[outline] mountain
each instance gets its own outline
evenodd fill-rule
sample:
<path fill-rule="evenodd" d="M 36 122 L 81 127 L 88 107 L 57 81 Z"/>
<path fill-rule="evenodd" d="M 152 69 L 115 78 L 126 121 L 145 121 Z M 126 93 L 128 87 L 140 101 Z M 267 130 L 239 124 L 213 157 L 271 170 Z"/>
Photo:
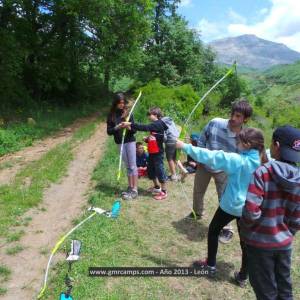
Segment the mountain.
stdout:
<path fill-rule="evenodd" d="M 236 60 L 238 65 L 246 68 L 257 69 L 266 69 L 272 66 L 283 64 L 291 64 L 300 59 L 300 53 L 296 51 L 289 49 L 286 45 L 265 40 L 253 35 L 240 35 L 242 36 L 226 38 L 214 41 L 209 44 L 217 54 L 217 60 L 219 63 L 231 65 Z"/>

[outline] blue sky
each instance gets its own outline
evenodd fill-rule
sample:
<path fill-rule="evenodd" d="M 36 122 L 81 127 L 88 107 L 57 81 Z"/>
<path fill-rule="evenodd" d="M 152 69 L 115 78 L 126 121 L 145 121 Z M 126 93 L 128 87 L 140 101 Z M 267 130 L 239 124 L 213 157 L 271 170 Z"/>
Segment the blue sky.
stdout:
<path fill-rule="evenodd" d="M 235 36 L 243 34 L 254 34 L 260 37 L 276 42 L 283 43 L 292 49 L 300 52 L 300 0 L 207 0 L 182 0 L 178 11 L 189 22 L 189 26 L 200 31 L 202 39 L 206 42 L 213 40 L 230 36 Z"/>

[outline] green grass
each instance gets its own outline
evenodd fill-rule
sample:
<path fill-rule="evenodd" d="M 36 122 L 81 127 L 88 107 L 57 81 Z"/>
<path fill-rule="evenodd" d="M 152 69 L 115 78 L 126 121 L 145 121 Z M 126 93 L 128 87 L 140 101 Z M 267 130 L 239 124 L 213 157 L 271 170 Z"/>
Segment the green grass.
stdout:
<path fill-rule="evenodd" d="M 14 255 L 24 250 L 24 247 L 20 245 L 17 245 L 6 249 L 6 254 L 10 255 Z"/>
<path fill-rule="evenodd" d="M 11 168 L 14 164 L 10 161 L 6 161 L 8 162 L 4 162 L 0 164 L 0 171 L 3 169 Z"/>
<path fill-rule="evenodd" d="M 35 108 L 35 110 L 23 112 L 17 108 L 15 112 L 14 119 L 6 124 L 0 126 L 0 156 L 10 152 L 14 152 L 31 145 L 35 140 L 43 138 L 50 135 L 73 122 L 78 118 L 87 116 L 100 109 L 100 103 L 92 105 L 88 104 L 75 105 L 71 107 L 63 107 L 59 106 L 53 107 L 42 107 L 39 109 Z M 26 119 L 30 117 L 35 120 L 36 124 L 29 124 Z M 2 119 L 0 114 L 0 125 Z"/>
<path fill-rule="evenodd" d="M 2 265 L 0 265 L 0 282 L 5 281 L 7 281 L 9 278 L 11 274 L 11 272 L 6 266 Z"/>
<path fill-rule="evenodd" d="M 0 236 L 4 236 L 8 235 L 9 229 L 12 225 L 16 226 L 28 223 L 22 216 L 28 209 L 39 204 L 43 196 L 43 191 L 52 183 L 56 182 L 65 175 L 69 165 L 73 158 L 72 150 L 77 143 L 89 138 L 94 133 L 96 126 L 96 122 L 92 122 L 82 127 L 76 131 L 71 140 L 57 146 L 42 156 L 39 160 L 29 164 L 17 174 L 13 183 L 9 185 L 0 186 L 0 217 L 1 221 L 0 226 Z"/>
<path fill-rule="evenodd" d="M 20 231 L 18 231 L 13 233 L 9 233 L 6 239 L 6 240 L 8 243 L 12 242 L 19 241 L 21 237 L 24 233 L 24 231 L 22 230 Z"/>
<path fill-rule="evenodd" d="M 177 300 L 186 299 L 239 299 L 250 300 L 254 299 L 254 294 L 250 286 L 244 289 L 240 288 L 232 283 L 233 271 L 238 269 L 240 265 L 241 255 L 238 237 L 236 233 L 233 242 L 227 245 L 220 245 L 218 256 L 218 273 L 216 279 L 171 277 L 162 278 L 158 277 L 141 278 L 125 277 L 106 278 L 102 277 L 92 278 L 87 276 L 88 268 L 92 266 L 138 266 L 142 267 L 159 266 L 189 266 L 194 259 L 206 257 L 206 242 L 208 226 L 211 218 L 218 205 L 216 191 L 212 183 L 206 195 L 206 218 L 201 222 L 188 221 L 183 218 L 191 211 L 191 196 L 194 177 L 190 175 L 184 188 L 187 198 L 183 197 L 182 185 L 175 183 L 168 183 L 169 196 L 166 201 L 155 201 L 144 191 L 151 183 L 147 180 L 141 180 L 139 184 L 140 188 L 140 195 L 138 201 L 122 202 L 122 209 L 120 217 L 114 220 L 99 216 L 95 217 L 72 234 L 72 238 L 82 240 L 82 250 L 81 259 L 73 266 L 71 275 L 74 279 L 72 296 L 76 299 L 173 299 Z M 126 185 L 125 175 L 119 185 L 116 181 L 117 155 L 116 146 L 110 140 L 104 158 L 96 168 L 94 175 L 97 185 L 90 201 L 94 206 L 108 209 L 116 198 L 115 194 L 120 192 Z M 64 282 L 64 277 L 67 271 L 67 263 L 59 262 L 50 272 L 50 278 L 49 287 L 46 292 L 46 299 L 56 299 L 61 291 L 65 291 Z M 296 300 L 300 295 L 299 283 L 300 277 L 298 252 L 300 243 L 296 241 L 294 245 L 293 266 L 294 295 Z M 64 246 L 69 247 L 70 241 L 66 241 Z M 86 217 L 89 213 L 85 213 L 82 218 Z"/>
<path fill-rule="evenodd" d="M 0 265 L 0 284 L 1 284 L 9 280 L 11 275 L 11 271 L 5 266 L 4 265 Z M 6 294 L 7 290 L 6 288 L 0 286 L 0 296 Z"/>
<path fill-rule="evenodd" d="M 3 295 L 5 295 L 7 291 L 7 289 L 5 288 L 0 287 L 0 296 Z"/>
<path fill-rule="evenodd" d="M 94 122 L 92 122 L 88 124 L 79 128 L 74 134 L 73 137 L 73 141 L 78 141 L 80 142 L 85 140 L 88 139 L 95 130 L 96 128 L 96 123 Z"/>

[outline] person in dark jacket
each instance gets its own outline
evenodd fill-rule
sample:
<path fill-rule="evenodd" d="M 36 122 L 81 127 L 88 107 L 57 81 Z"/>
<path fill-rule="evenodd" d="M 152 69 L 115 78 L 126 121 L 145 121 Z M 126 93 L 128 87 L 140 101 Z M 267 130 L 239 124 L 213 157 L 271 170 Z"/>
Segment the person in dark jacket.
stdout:
<path fill-rule="evenodd" d="M 133 130 L 142 131 L 149 131 L 150 134 L 145 140 L 148 144 L 149 161 L 148 162 L 148 175 L 149 179 L 153 180 L 154 186 L 148 190 L 154 195 L 154 199 L 158 200 L 162 200 L 167 198 L 167 194 L 166 183 L 167 178 L 165 170 L 163 161 L 164 155 L 164 149 L 163 145 L 164 139 L 164 133 L 168 128 L 166 124 L 161 120 L 162 116 L 162 113 L 159 107 L 155 107 L 148 110 L 148 116 L 149 120 L 153 122 L 147 125 L 143 124 L 139 124 L 131 122 L 123 122 L 122 125 L 129 129 Z"/>
<path fill-rule="evenodd" d="M 143 177 L 147 176 L 147 172 L 148 158 L 149 157 L 148 152 L 146 152 L 142 142 L 137 142 L 136 145 L 136 162 L 138 170 L 138 175 L 139 177 Z"/>
<path fill-rule="evenodd" d="M 289 126 L 283 126 L 276 129 L 273 134 L 271 145 L 271 155 L 274 159 L 258 168 L 254 173 L 248 191 L 240 222 L 241 234 L 242 239 L 246 243 L 249 271 L 249 279 L 256 295 L 257 299 L 282 299 L 289 300 L 293 299 L 291 278 L 290 274 L 292 242 L 296 233 L 300 228 L 300 169 L 297 165 L 300 161 L 300 130 Z"/>
<path fill-rule="evenodd" d="M 126 130 L 122 154 L 122 158 L 127 168 L 128 184 L 127 192 L 125 190 L 122 194 L 123 199 L 128 200 L 135 199 L 138 195 L 138 173 L 136 163 L 136 141 L 134 135 L 136 131 L 133 129 L 127 130 L 120 125 L 126 118 L 128 112 L 127 107 L 128 103 L 123 93 L 117 93 L 114 98 L 111 108 L 110 112 L 107 119 L 107 135 L 113 135 L 115 143 L 121 148 L 123 130 Z M 130 117 L 130 122 L 133 122 L 133 116 Z"/>

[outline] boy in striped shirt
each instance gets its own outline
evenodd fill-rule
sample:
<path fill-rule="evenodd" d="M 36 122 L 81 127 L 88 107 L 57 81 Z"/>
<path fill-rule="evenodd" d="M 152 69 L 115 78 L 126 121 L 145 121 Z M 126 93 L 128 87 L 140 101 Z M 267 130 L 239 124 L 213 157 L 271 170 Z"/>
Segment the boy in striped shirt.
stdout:
<path fill-rule="evenodd" d="M 300 228 L 300 169 L 297 165 L 300 161 L 300 130 L 290 126 L 284 126 L 276 129 L 273 134 L 271 146 L 271 154 L 274 159 L 258 168 L 253 175 L 252 181 L 249 187 L 246 201 L 240 223 L 242 237 L 247 246 L 247 250 L 249 271 L 249 280 L 255 292 L 257 299 L 283 299 L 288 300 L 293 299 L 291 279 L 290 275 L 292 242 L 295 234 Z"/>

